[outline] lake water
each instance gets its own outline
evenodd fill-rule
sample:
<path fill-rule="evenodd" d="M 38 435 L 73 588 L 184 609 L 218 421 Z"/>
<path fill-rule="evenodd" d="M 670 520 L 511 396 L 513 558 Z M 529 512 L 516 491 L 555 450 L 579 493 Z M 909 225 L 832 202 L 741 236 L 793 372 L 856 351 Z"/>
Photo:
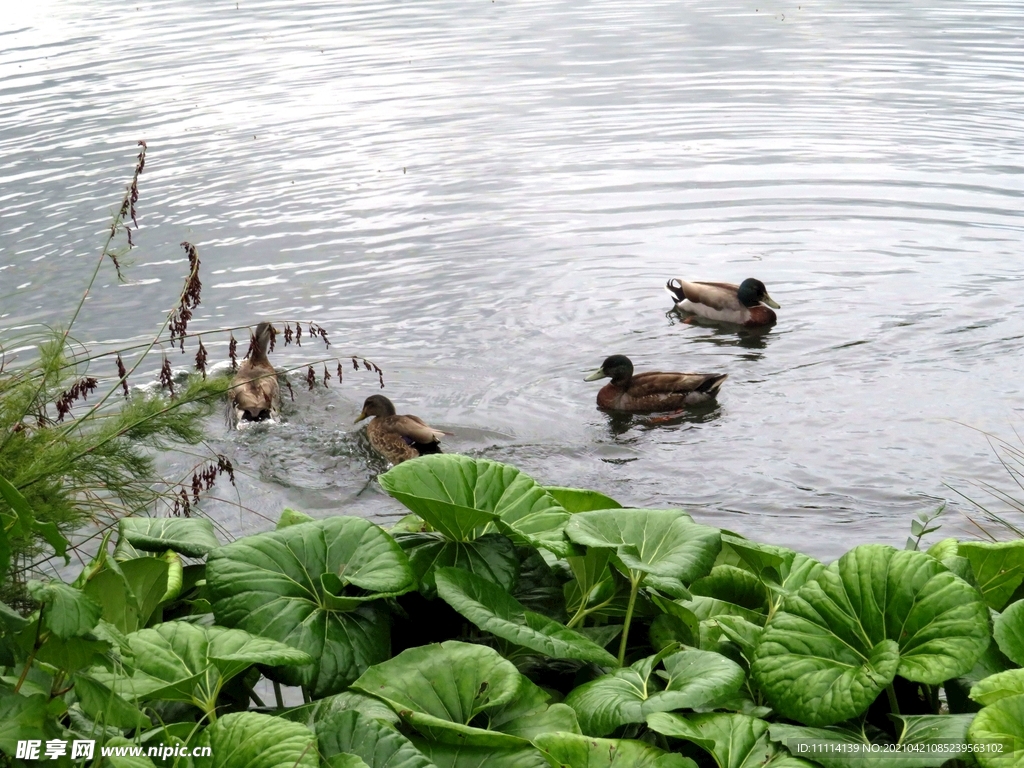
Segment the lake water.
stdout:
<path fill-rule="evenodd" d="M 544 483 L 597 488 L 630 505 L 684 507 L 702 521 L 829 558 L 864 540 L 903 545 L 912 514 L 958 498 L 947 484 L 982 498 L 973 482 L 1010 483 L 979 429 L 1010 437 L 1021 426 L 1024 328 L 1024 11 L 1011 0 L 847 0 L 599 1 L 541 0 L 357 2 L 177 0 L 163 2 L 39 0 L 8 6 L 0 23 L 0 325 L 66 321 L 87 279 L 143 138 L 149 147 L 128 287 L 106 268 L 75 334 L 90 345 L 123 343 L 156 331 L 177 296 L 186 267 L 180 240 L 196 243 L 203 263 L 204 296 L 192 330 L 284 319 L 312 320 L 327 328 L 337 348 L 378 362 L 396 406 L 450 432 L 448 449 L 513 463 Z M 233 534 L 266 528 L 283 506 L 391 520 L 403 511 L 371 482 L 381 468 L 352 422 L 377 376 L 349 371 L 342 386 L 309 393 L 299 386 L 283 425 L 230 434 L 215 421 L 213 446 L 236 461 L 242 508 L 210 501 L 206 509 Z M 612 353 L 628 354 L 638 368 L 727 373 L 718 404 L 669 423 L 613 419 L 595 409 L 596 385 L 582 379 Z M 669 277 L 737 281 L 758 276 L 782 306 L 777 326 L 764 335 L 681 323 L 662 287 Z M 297 365 L 323 355 L 308 345 L 275 351 L 277 365 Z M 211 355 L 225 357 L 225 339 L 208 338 Z M 971 530 L 959 517 L 946 530 Z"/>

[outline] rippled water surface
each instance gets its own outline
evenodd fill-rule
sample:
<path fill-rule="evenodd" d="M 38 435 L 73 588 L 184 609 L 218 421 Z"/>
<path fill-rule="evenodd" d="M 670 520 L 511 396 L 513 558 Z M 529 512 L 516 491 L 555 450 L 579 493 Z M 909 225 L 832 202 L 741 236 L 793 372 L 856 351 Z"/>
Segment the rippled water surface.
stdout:
<path fill-rule="evenodd" d="M 719 3 L 546 0 L 347 2 L 181 0 L 133 3 L 40 0 L 9 7 L 0 21 L 0 314 L 4 327 L 66 320 L 87 279 L 134 161 L 136 139 L 148 141 L 130 286 L 118 287 L 107 270 L 76 330 L 86 343 L 124 342 L 157 330 L 186 273 L 180 240 L 195 242 L 203 262 L 204 297 L 193 330 L 292 317 L 319 322 L 339 348 L 379 362 L 396 405 L 452 432 L 450 449 L 514 463 L 545 483 L 598 488 L 632 505 L 682 505 L 702 520 L 830 558 L 862 540 L 904 541 L 911 513 L 933 507 L 968 480 L 1006 484 L 1005 475 L 976 427 L 1011 436 L 1023 407 L 1024 14 L 1018 1 L 725 0 Z M 264 528 L 285 504 L 320 515 L 340 510 L 390 520 L 402 511 L 371 482 L 381 468 L 352 424 L 363 398 L 377 390 L 374 374 L 349 372 L 340 388 L 297 393 L 284 425 L 228 434 L 217 421 L 214 445 L 240 465 L 243 509 L 213 502 L 207 508 L 235 533 Z M 665 424 L 613 419 L 595 409 L 596 386 L 581 379 L 611 353 L 625 353 L 642 369 L 728 372 L 718 404 Z M 662 287 L 669 277 L 738 281 L 760 277 L 781 305 L 779 325 L 764 335 L 681 323 Z M 323 354 L 307 345 L 277 350 L 278 365 L 297 365 Z M 226 344 L 209 339 L 210 353 L 224 357 Z"/>

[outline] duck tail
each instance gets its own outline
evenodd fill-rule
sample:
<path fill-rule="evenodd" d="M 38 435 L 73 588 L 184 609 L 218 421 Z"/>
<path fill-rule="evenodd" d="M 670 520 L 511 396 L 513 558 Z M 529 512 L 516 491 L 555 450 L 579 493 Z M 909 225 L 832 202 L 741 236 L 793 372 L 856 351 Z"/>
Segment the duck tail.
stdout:
<path fill-rule="evenodd" d="M 719 375 L 709 375 L 705 381 L 696 390 L 711 395 L 717 395 L 718 391 L 728 376 L 728 374 L 721 374 Z"/>
<path fill-rule="evenodd" d="M 666 289 L 673 297 L 677 303 L 681 302 L 686 299 L 681 282 L 677 279 L 673 278 L 668 281 L 666 285 Z"/>

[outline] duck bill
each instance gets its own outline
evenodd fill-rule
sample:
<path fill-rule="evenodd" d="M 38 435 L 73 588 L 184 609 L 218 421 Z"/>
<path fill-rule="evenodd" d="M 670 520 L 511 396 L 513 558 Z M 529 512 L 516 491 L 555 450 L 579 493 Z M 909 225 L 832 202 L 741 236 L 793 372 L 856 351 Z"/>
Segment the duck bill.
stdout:
<path fill-rule="evenodd" d="M 583 381 L 589 382 L 598 380 L 607 377 L 607 375 L 602 367 L 589 375 Z"/>
<path fill-rule="evenodd" d="M 768 306 L 775 309 L 779 309 L 780 305 L 772 299 L 769 295 L 765 294 L 762 300 Z"/>
<path fill-rule="evenodd" d="M 353 423 L 358 423 L 367 418 L 368 416 L 365 411 L 365 409 L 360 412 L 360 413 Z"/>

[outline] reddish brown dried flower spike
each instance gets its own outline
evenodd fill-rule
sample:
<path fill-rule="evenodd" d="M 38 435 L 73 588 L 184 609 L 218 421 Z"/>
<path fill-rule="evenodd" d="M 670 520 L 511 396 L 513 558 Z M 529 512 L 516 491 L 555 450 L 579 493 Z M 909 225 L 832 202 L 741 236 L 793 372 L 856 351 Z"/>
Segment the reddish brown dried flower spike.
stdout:
<path fill-rule="evenodd" d="M 359 370 L 359 365 L 357 359 L 354 357 L 352 357 L 352 361 L 353 369 L 357 371 Z"/>
<path fill-rule="evenodd" d="M 285 382 L 288 389 L 291 401 L 294 401 L 294 391 L 290 382 L 286 377 Z"/>
<path fill-rule="evenodd" d="M 371 365 L 367 360 L 363 359 L 363 363 L 365 368 L 367 371 L 372 370 L 372 366 Z"/>
<path fill-rule="evenodd" d="M 243 359 L 249 359 L 255 351 L 257 344 L 256 338 L 254 334 L 250 330 L 250 340 L 248 348 Z"/>
<path fill-rule="evenodd" d="M 312 366 L 308 366 L 307 374 L 306 379 L 307 384 L 310 390 L 313 390 L 316 382 L 315 373 Z"/>
<path fill-rule="evenodd" d="M 237 370 L 237 341 L 232 334 L 229 334 L 230 338 L 229 343 L 229 357 L 231 361 L 231 366 L 233 371 Z"/>
<path fill-rule="evenodd" d="M 222 455 L 218 455 L 218 473 L 223 474 L 227 474 L 232 485 L 235 485 L 235 477 L 232 463 L 228 458 Z"/>
<path fill-rule="evenodd" d="M 170 364 L 166 356 L 164 356 L 159 378 L 161 384 L 164 388 L 168 389 L 171 397 L 173 398 L 175 393 L 174 394 L 173 376 Z"/>
<path fill-rule="evenodd" d="M 123 362 L 119 354 L 118 353 L 116 360 L 120 382 L 126 401 L 130 396 L 127 380 L 127 371 Z"/>
<path fill-rule="evenodd" d="M 323 369 L 323 384 L 325 388 L 328 387 L 328 382 L 331 378 L 325 363 Z"/>
<path fill-rule="evenodd" d="M 186 252 L 189 263 L 189 273 L 185 281 L 179 305 L 172 314 L 169 326 L 172 345 L 178 339 L 180 349 L 184 351 L 184 339 L 187 333 L 187 326 L 192 317 L 192 310 L 200 305 L 202 284 L 199 275 L 200 260 L 195 246 L 185 240 L 181 245 Z"/>
<path fill-rule="evenodd" d="M 292 343 L 293 339 L 293 334 L 290 325 L 286 323 L 284 327 L 284 333 L 285 347 Z"/>
<path fill-rule="evenodd" d="M 198 342 L 198 348 L 195 359 L 195 367 L 202 375 L 204 380 L 207 378 L 207 366 L 208 356 L 207 351 L 199 337 Z"/>
<path fill-rule="evenodd" d="M 272 325 L 270 325 L 270 339 L 268 352 L 273 352 L 275 348 L 277 332 L 275 327 Z"/>
<path fill-rule="evenodd" d="M 70 414 L 74 402 L 80 399 L 86 400 L 89 393 L 93 392 L 97 388 L 98 380 L 92 377 L 88 377 L 79 380 L 74 383 L 71 388 L 60 395 L 57 399 L 55 404 L 57 409 L 57 421 L 62 422 L 67 415 Z"/>
<path fill-rule="evenodd" d="M 301 347 L 301 343 L 302 329 L 300 325 L 296 321 L 295 328 L 295 337 L 294 335 L 296 345 Z"/>
<path fill-rule="evenodd" d="M 343 370 L 340 361 L 337 364 L 337 376 L 339 384 L 341 384 L 343 380 Z"/>

